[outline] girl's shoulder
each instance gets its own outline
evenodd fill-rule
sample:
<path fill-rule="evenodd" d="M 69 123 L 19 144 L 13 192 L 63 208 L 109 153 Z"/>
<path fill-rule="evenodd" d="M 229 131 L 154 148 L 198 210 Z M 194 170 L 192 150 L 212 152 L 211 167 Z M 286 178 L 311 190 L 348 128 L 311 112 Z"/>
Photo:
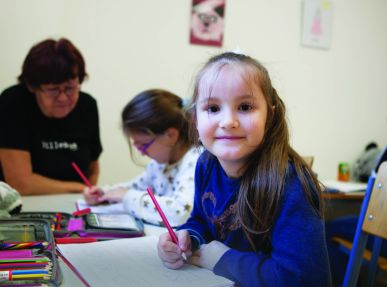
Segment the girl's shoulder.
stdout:
<path fill-rule="evenodd" d="M 157 166 L 157 168 L 162 169 L 166 169 L 171 170 L 173 169 L 182 171 L 183 170 L 187 171 L 187 169 L 191 170 L 195 169 L 196 164 L 199 157 L 202 151 L 197 148 L 193 147 L 189 148 L 182 158 L 176 162 L 171 164 L 160 164 L 156 161 L 152 159 L 151 162 L 153 166 Z"/>
<path fill-rule="evenodd" d="M 229 178 L 216 157 L 208 151 L 204 150 L 202 154 L 201 154 L 199 158 L 196 166 L 195 177 L 200 179 L 200 180 L 205 182 L 209 177 L 216 178 L 219 180 L 226 182 L 233 185 L 235 181 L 236 183 L 240 182 L 240 178 L 237 179 L 233 178 Z"/>
<path fill-rule="evenodd" d="M 146 167 L 146 172 L 154 173 L 155 172 L 161 172 L 165 169 L 166 165 L 167 164 L 162 163 L 158 163 L 156 160 L 152 159 L 150 159 L 150 160 Z"/>
<path fill-rule="evenodd" d="M 297 171 L 293 163 L 289 163 L 286 173 L 284 189 L 284 201 L 297 202 L 302 204 L 308 201 L 308 196 L 312 197 L 313 205 L 319 205 L 319 199 L 318 190 L 313 181 L 311 177 L 306 173 L 303 174 L 307 183 L 309 190 L 305 190 L 305 185 L 304 187 L 302 183 L 301 176 Z"/>
<path fill-rule="evenodd" d="M 215 164 L 217 160 L 216 157 L 211 154 L 211 153 L 204 149 L 200 155 L 198 159 L 198 167 L 203 168 L 209 168 L 209 167 L 214 165 Z"/>
<path fill-rule="evenodd" d="M 297 198 L 303 195 L 303 189 L 300 176 L 297 172 L 297 171 L 293 163 L 289 162 L 286 170 L 284 186 L 284 197 L 286 198 L 290 197 L 291 198 Z"/>
<path fill-rule="evenodd" d="M 202 147 L 191 147 L 185 154 L 183 158 L 183 160 L 193 160 L 197 161 L 199 157 L 200 157 L 204 150 Z"/>
<path fill-rule="evenodd" d="M 296 170 L 294 163 L 293 163 L 289 161 L 288 164 L 286 171 L 286 181 L 290 180 L 290 181 L 299 179 L 299 177 Z"/>
<path fill-rule="evenodd" d="M 195 178 L 199 178 L 202 180 L 210 174 L 211 174 L 216 164 L 216 158 L 210 153 L 206 150 L 203 150 L 203 151 L 200 155 L 197 161 L 195 172 Z"/>

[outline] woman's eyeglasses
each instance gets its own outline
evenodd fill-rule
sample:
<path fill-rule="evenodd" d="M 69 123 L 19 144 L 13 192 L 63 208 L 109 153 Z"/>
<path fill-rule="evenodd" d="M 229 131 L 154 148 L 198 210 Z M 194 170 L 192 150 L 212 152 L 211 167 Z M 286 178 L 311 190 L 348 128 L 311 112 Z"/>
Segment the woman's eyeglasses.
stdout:
<path fill-rule="evenodd" d="M 40 88 L 43 92 L 44 93 L 51 98 L 56 99 L 60 96 L 61 93 L 65 93 L 65 95 L 69 97 L 75 95 L 80 90 L 80 86 L 79 84 L 75 86 L 69 86 L 52 88 Z"/>
<path fill-rule="evenodd" d="M 135 145 L 135 146 L 142 155 L 147 155 L 147 151 L 149 147 L 153 144 L 157 137 L 154 137 L 153 139 L 148 142 L 141 145 Z"/>

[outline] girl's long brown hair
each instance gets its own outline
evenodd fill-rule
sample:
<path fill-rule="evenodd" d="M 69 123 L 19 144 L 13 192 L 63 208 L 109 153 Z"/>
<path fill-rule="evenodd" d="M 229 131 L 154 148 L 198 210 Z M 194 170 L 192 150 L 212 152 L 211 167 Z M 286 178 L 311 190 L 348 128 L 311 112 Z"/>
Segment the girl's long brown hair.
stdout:
<path fill-rule="evenodd" d="M 264 137 L 261 143 L 249 157 L 242 169 L 241 184 L 237 200 L 237 217 L 250 243 L 255 250 L 260 249 L 270 240 L 269 236 L 279 212 L 281 201 L 284 195 L 286 177 L 288 170 L 289 162 L 293 164 L 307 198 L 317 215 L 322 217 L 321 186 L 311 169 L 302 158 L 289 144 L 289 133 L 286 118 L 286 109 L 283 102 L 272 85 L 269 75 L 265 67 L 255 59 L 245 55 L 228 52 L 211 58 L 199 72 L 196 78 L 190 110 L 196 120 L 195 104 L 198 98 L 199 92 L 211 92 L 213 81 L 225 65 L 232 65 L 238 67 L 238 71 L 242 71 L 242 76 L 247 77 L 249 82 L 260 87 L 266 100 L 268 111 Z M 190 126 L 191 136 L 198 142 L 198 137 L 195 121 Z"/>

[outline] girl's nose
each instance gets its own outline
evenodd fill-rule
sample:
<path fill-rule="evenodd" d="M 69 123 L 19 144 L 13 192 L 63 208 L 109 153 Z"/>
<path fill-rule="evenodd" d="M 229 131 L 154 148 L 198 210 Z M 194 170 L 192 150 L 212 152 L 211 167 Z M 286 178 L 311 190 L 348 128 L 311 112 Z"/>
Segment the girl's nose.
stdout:
<path fill-rule="evenodd" d="M 221 119 L 219 123 L 219 126 L 224 129 L 228 129 L 235 128 L 239 127 L 239 121 L 236 115 L 232 112 L 225 112 L 221 115 Z"/>

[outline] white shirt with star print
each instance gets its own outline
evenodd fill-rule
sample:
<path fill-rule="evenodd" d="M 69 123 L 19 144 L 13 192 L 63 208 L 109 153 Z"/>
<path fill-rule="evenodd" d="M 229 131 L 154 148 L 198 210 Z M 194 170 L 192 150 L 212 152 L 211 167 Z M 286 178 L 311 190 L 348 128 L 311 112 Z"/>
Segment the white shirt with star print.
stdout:
<path fill-rule="evenodd" d="M 123 201 L 124 208 L 130 213 L 136 217 L 142 219 L 146 222 L 159 225 L 162 225 L 162 220 L 146 190 L 148 186 L 151 187 L 156 198 L 171 226 L 175 227 L 180 225 L 187 220 L 191 212 L 193 206 L 194 190 L 194 175 L 197 160 L 201 152 L 199 148 L 191 148 L 178 162 L 171 164 L 160 164 L 154 160 L 151 160 L 146 169 L 142 174 L 130 181 L 117 184 L 108 188 L 104 186 L 104 192 L 109 192 L 109 189 L 120 188 L 124 188 L 128 190 L 125 194 Z"/>

